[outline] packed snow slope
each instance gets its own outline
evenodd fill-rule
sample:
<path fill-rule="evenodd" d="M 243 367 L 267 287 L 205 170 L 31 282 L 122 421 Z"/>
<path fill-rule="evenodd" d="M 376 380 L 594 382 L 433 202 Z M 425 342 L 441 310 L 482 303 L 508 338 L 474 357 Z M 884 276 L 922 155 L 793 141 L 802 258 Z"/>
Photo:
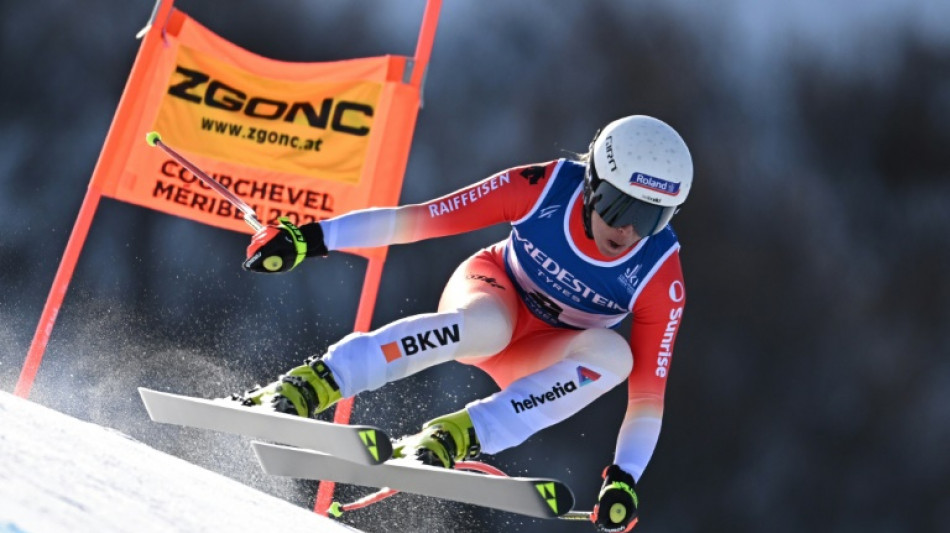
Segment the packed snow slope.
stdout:
<path fill-rule="evenodd" d="M 83 532 L 233 532 L 292 531 L 351 532 L 356 530 L 207 470 L 153 449 L 116 431 L 82 421 L 0 391 L 0 533 Z"/>

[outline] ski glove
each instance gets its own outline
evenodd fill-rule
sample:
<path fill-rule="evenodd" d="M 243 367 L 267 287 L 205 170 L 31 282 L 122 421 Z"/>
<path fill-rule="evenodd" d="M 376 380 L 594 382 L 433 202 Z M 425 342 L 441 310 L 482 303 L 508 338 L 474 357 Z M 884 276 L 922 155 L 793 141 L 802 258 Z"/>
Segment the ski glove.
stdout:
<path fill-rule="evenodd" d="M 242 265 L 245 270 L 266 273 L 287 272 L 297 266 L 305 257 L 326 256 L 328 252 L 325 244 L 322 230 L 319 223 L 310 223 L 297 227 L 285 217 L 280 217 L 278 226 L 267 226 L 256 233 L 247 249 L 247 258 Z"/>
<path fill-rule="evenodd" d="M 594 508 L 592 518 L 598 531 L 602 533 L 612 533 L 629 532 L 637 524 L 638 500 L 634 477 L 616 465 L 610 465 L 604 471 L 602 475 L 604 479 L 597 504 Z"/>

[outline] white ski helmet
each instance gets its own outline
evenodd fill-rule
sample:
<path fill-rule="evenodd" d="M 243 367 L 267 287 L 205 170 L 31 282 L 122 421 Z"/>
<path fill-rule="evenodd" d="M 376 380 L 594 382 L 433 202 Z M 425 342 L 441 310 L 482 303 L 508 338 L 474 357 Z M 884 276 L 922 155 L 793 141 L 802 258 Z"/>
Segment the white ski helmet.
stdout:
<path fill-rule="evenodd" d="M 643 237 L 654 235 L 663 229 L 687 197 L 691 187 L 693 175 L 692 159 L 684 141 L 674 129 L 658 119 L 641 115 L 633 115 L 613 121 L 597 134 L 591 144 L 587 160 L 584 194 L 584 219 L 587 232 L 591 237 L 590 218 L 595 210 L 607 224 L 613 227 L 632 225 L 637 234 Z"/>

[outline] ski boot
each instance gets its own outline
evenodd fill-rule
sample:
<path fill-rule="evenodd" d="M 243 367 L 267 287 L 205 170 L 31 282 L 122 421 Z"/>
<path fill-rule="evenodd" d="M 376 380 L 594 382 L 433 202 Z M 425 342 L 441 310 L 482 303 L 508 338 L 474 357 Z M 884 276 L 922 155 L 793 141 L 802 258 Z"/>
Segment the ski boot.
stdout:
<path fill-rule="evenodd" d="M 394 444 L 393 457 L 404 457 L 413 458 L 427 465 L 448 468 L 454 468 L 455 462 L 477 457 L 481 451 L 471 419 L 467 411 L 463 410 L 437 418 L 426 423 L 420 433 L 402 438 Z"/>
<path fill-rule="evenodd" d="M 278 380 L 264 387 L 258 386 L 240 395 L 232 395 L 232 399 L 240 402 L 246 406 L 268 406 L 279 412 L 313 418 L 318 413 L 327 409 L 342 398 L 339 388 L 329 368 L 316 356 L 306 359 L 305 364 L 294 368 L 278 378 Z"/>

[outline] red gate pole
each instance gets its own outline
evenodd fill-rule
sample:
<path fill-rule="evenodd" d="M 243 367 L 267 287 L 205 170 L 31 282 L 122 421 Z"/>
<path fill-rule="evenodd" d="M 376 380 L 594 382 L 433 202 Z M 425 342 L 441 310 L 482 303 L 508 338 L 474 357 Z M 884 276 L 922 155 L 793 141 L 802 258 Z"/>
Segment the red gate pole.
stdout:
<path fill-rule="evenodd" d="M 96 187 L 90 186 L 87 191 L 57 271 L 27 356 L 14 390 L 15 395 L 24 398 L 28 397 L 37 373 L 60 308 L 90 227 L 102 193 Z"/>

